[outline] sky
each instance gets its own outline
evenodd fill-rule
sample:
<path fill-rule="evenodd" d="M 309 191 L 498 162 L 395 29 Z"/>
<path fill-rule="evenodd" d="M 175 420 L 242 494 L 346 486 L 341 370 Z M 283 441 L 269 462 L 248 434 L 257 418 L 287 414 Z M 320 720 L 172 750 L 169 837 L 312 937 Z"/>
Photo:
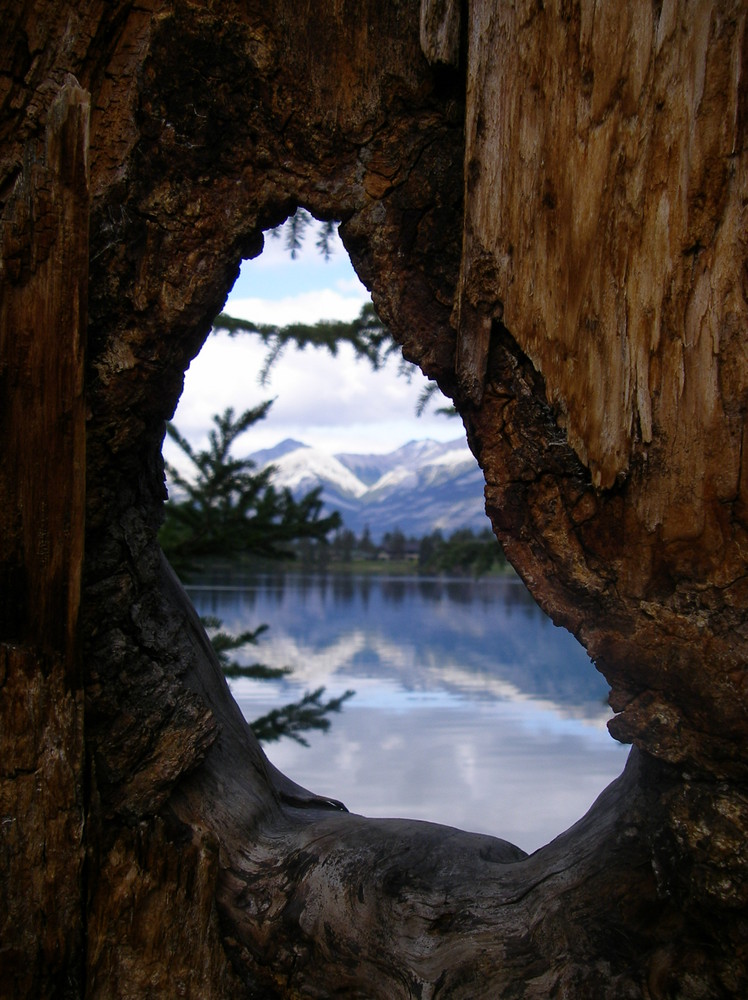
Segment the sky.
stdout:
<path fill-rule="evenodd" d="M 410 382 L 398 372 L 398 358 L 393 356 L 382 370 L 374 372 L 366 361 L 355 360 L 352 349 L 344 345 L 334 359 L 327 351 L 308 348 L 303 351 L 287 349 L 271 370 L 268 382 L 260 386 L 257 377 L 267 351 L 256 336 L 212 333 L 186 374 L 184 391 L 173 422 L 195 447 L 203 445 L 213 416 L 231 406 L 238 413 L 267 399 L 275 399 L 267 417 L 247 432 L 245 453 L 270 447 L 289 437 L 327 452 L 386 453 L 414 439 L 453 440 L 464 433 L 460 422 L 435 413 L 444 397 L 435 397 L 424 416 L 416 417 L 417 398 L 428 380 L 414 368 Z M 245 262 L 224 308 L 231 315 L 260 323 L 283 325 L 293 322 L 313 323 L 321 319 L 353 320 L 370 296 L 355 274 L 341 241 L 336 238 L 332 255 L 327 261 L 315 247 L 316 233 L 311 229 L 296 259 L 292 259 L 282 240 L 266 235 L 265 248 L 260 257 Z M 168 460 L 180 465 L 174 445 L 167 439 L 163 450 Z"/>

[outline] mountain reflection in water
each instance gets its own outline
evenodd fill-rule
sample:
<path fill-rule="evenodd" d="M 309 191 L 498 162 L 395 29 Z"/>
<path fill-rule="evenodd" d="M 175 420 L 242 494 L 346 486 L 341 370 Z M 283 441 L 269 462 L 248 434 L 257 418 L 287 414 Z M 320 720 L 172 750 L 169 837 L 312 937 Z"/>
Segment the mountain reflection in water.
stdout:
<path fill-rule="evenodd" d="M 287 776 L 319 793 L 343 800 L 351 811 L 371 816 L 408 816 L 501 836 L 531 852 L 580 818 L 602 789 L 621 772 L 628 751 L 607 734 L 607 685 L 574 637 L 550 623 L 517 579 L 455 580 L 285 574 L 260 576 L 240 585 L 202 585 L 188 588 L 199 614 L 221 617 L 225 629 L 237 633 L 267 621 L 271 628 L 243 659 L 293 668 L 293 676 L 277 682 L 237 680 L 230 685 L 243 713 L 250 720 L 321 685 L 331 697 L 351 688 L 356 691 L 326 733 L 309 733 L 309 749 L 287 739 L 266 748 L 269 757 Z"/>

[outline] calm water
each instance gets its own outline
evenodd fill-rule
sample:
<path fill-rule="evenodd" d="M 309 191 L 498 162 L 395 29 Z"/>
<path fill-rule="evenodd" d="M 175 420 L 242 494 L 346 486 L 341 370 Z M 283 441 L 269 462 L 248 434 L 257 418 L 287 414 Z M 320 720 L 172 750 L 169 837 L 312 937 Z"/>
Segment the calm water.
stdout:
<path fill-rule="evenodd" d="M 394 578 L 262 576 L 241 587 L 190 587 L 190 594 L 199 613 L 217 615 L 233 633 L 268 622 L 270 629 L 243 660 L 294 668 L 293 676 L 278 682 L 233 681 L 233 693 L 248 720 L 322 685 L 330 697 L 351 688 L 356 691 L 326 733 L 310 733 L 308 749 L 287 738 L 265 747 L 270 759 L 287 775 L 313 791 L 343 800 L 351 811 L 371 816 L 408 816 L 504 837 L 531 852 L 578 820 L 602 790 L 622 770 L 628 750 L 607 735 L 607 686 L 573 636 L 546 619 L 518 580 L 450 581 Z"/>

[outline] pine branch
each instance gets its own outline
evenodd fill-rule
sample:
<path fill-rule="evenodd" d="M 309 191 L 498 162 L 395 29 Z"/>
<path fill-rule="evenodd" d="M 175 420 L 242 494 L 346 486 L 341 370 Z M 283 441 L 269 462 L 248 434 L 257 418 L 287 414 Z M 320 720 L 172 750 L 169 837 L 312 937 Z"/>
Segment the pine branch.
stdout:
<path fill-rule="evenodd" d="M 416 416 L 421 417 L 434 397 L 441 395 L 438 385 L 434 382 L 429 382 L 424 386 L 419 395 L 416 407 Z M 448 416 L 457 416 L 457 409 L 453 406 L 438 407 L 435 412 L 438 414 Z"/>
<path fill-rule="evenodd" d="M 232 557 L 242 553 L 273 559 L 293 557 L 290 544 L 299 539 L 325 540 L 328 534 L 340 526 L 342 520 L 337 512 L 324 516 L 320 488 L 315 489 L 296 500 L 288 489 L 277 490 L 270 481 L 275 467 L 268 466 L 258 472 L 252 459 L 232 457 L 231 450 L 239 436 L 265 415 L 270 405 L 268 401 L 236 417 L 230 408 L 213 418 L 214 426 L 209 435 L 209 448 L 198 451 L 192 450 L 176 429 L 171 435 L 178 445 L 187 444 L 186 454 L 196 470 L 192 480 L 174 471 L 174 480 L 186 493 L 186 499 L 171 501 L 167 504 L 160 539 L 163 550 L 180 576 L 188 575 L 202 559 Z"/>
<path fill-rule="evenodd" d="M 272 668 L 260 663 L 255 663 L 247 665 L 242 665 L 232 660 L 230 663 L 222 667 L 223 672 L 226 677 L 232 679 L 243 678 L 247 678 L 259 680 L 270 680 L 281 679 L 294 671 L 290 667 Z"/>
<path fill-rule="evenodd" d="M 302 246 L 305 231 L 312 222 L 312 217 L 304 208 L 299 208 L 287 221 L 284 228 L 286 243 L 286 249 L 290 252 L 291 259 L 295 259 Z"/>
<path fill-rule="evenodd" d="M 324 703 L 321 700 L 325 688 L 320 687 L 316 691 L 306 694 L 299 701 L 290 703 L 259 718 L 250 724 L 258 739 L 268 742 L 287 736 L 306 746 L 307 742 L 299 733 L 313 729 L 325 731 L 330 727 L 329 714 L 340 711 L 344 702 L 355 693 L 351 690 Z M 216 630 L 209 638 L 225 676 L 232 679 L 247 678 L 262 680 L 274 680 L 282 678 L 293 672 L 290 667 L 274 668 L 257 662 L 245 665 L 229 658 L 228 653 L 248 644 L 256 644 L 258 637 L 269 628 L 264 624 L 255 629 L 235 635 L 222 631 L 223 620 L 215 616 L 205 616 L 201 620 L 205 628 Z"/>
<path fill-rule="evenodd" d="M 304 746 L 309 746 L 308 741 L 299 733 L 311 730 L 327 731 L 330 725 L 329 714 L 340 711 L 344 702 L 355 693 L 349 689 L 342 695 L 322 704 L 321 699 L 325 689 L 321 687 L 314 691 L 306 693 L 298 702 L 288 704 L 279 709 L 275 709 L 251 723 L 251 728 L 261 742 L 272 742 L 279 739 L 283 736 L 287 736 Z"/>
<path fill-rule="evenodd" d="M 357 357 L 368 361 L 374 370 L 379 370 L 390 356 L 399 351 L 399 347 L 388 328 L 380 321 L 371 303 L 365 303 L 357 318 L 349 322 L 322 320 L 314 324 L 295 323 L 284 326 L 263 325 L 221 313 L 214 322 L 213 332 L 225 330 L 231 337 L 246 332 L 258 336 L 268 349 L 260 374 L 260 382 L 265 383 L 273 366 L 288 344 L 302 350 L 308 347 L 326 350 L 335 357 L 341 344 L 347 343 L 352 347 Z M 415 366 L 403 361 L 404 370 L 413 371 Z"/>
<path fill-rule="evenodd" d="M 318 234 L 315 245 L 326 261 L 332 256 L 332 244 L 334 239 L 337 234 L 337 223 L 333 221 L 322 222 L 318 230 Z"/>

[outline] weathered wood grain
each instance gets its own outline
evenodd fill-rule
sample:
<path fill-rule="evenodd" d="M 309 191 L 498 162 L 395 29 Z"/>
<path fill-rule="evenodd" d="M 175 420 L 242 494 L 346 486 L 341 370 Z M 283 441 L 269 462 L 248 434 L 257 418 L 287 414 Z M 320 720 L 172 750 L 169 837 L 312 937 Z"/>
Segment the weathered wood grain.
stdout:
<path fill-rule="evenodd" d="M 71 996 L 241 996 L 721 998 L 748 994 L 747 946 L 748 538 L 746 455 L 746 13 L 738 2 L 528 3 L 340 2 L 71 4 L 11 3 L 0 41 L 0 200 L 3 207 L 3 317 L 14 317 L 19 335 L 2 332 L 3 420 L 11 460 L 0 472 L 3 568 L 3 778 L 4 892 L 11 893 L 2 940 L 17 994 L 54 995 L 50 970 L 67 970 Z M 162 564 L 156 540 L 164 489 L 160 446 L 184 378 L 244 258 L 260 252 L 263 232 L 299 205 L 342 222 L 342 237 L 380 312 L 412 358 L 454 398 L 485 474 L 487 511 L 512 560 L 543 608 L 579 635 L 612 685 L 616 733 L 636 744 L 627 772 L 567 834 L 528 859 L 501 841 L 403 821 L 375 822 L 331 810 L 271 767 L 245 725 L 180 589 Z M 20 298 L 30 259 L 59 285 L 58 308 L 74 308 L 75 281 L 59 284 L 82 234 L 56 244 L 56 199 L 42 183 L 34 207 L 10 196 L 45 164 L 43 130 L 69 71 L 92 93 L 89 322 L 86 368 L 86 558 L 79 630 L 86 700 L 85 787 L 79 780 L 80 702 L 74 650 L 79 542 L 78 403 L 64 404 L 81 362 L 68 327 L 20 323 L 46 314 L 40 297 Z M 80 904 L 80 809 L 86 788 L 86 893 Z M 68 889 L 56 920 L 45 919 L 62 886 Z M 28 481 L 28 507 L 18 508 L 14 489 Z"/>
<path fill-rule="evenodd" d="M 0 473 L 0 829 L 0 992 L 7 997 L 45 996 L 80 991 L 84 972 L 84 794 L 83 695 L 77 630 L 84 540 L 85 468 L 84 354 L 88 279 L 88 147 L 89 95 L 70 77 L 60 89 L 49 110 L 44 140 L 29 147 L 24 166 L 2 218 L 0 250 L 0 424 L 4 449 Z"/>
<path fill-rule="evenodd" d="M 421 0 L 420 13 L 420 46 L 430 63 L 458 66 L 459 62 L 462 26 L 462 4 L 457 0 Z"/>

